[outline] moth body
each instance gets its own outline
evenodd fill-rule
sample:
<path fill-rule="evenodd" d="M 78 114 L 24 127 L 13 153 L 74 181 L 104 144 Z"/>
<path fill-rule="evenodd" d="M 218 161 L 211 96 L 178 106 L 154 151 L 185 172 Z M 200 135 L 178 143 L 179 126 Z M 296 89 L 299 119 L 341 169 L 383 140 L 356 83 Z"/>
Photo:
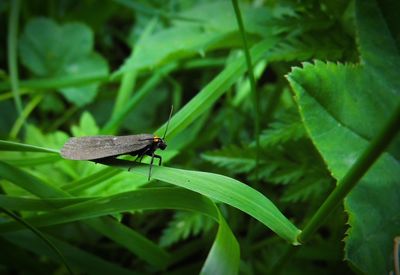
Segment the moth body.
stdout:
<path fill-rule="evenodd" d="M 75 160 L 88 160 L 97 162 L 101 162 L 106 159 L 115 158 L 122 155 L 128 155 L 137 156 L 136 161 L 138 158 L 140 162 L 145 155 L 151 156 L 149 179 L 154 158 L 159 159 L 159 165 L 161 165 L 162 157 L 154 153 L 158 149 L 164 150 L 167 146 L 167 145 L 163 138 L 150 134 L 137 134 L 139 135 L 115 136 L 96 136 L 74 137 L 71 138 L 66 142 L 61 150 L 61 156 L 66 159 Z"/>

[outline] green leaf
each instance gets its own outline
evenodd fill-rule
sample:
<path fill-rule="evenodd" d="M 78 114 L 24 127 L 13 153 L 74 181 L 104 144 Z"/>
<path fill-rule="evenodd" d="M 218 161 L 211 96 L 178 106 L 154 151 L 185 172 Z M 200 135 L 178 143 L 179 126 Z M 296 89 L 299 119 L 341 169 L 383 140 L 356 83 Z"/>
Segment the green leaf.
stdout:
<path fill-rule="evenodd" d="M 122 246 L 126 246 L 132 253 L 136 255 L 143 260 L 154 266 L 162 269 L 166 267 L 170 261 L 171 255 L 164 250 L 156 244 L 151 241 L 147 239 L 137 232 L 113 219 L 102 217 L 104 218 L 86 220 L 85 223 L 89 225 L 94 229 L 99 232 L 103 235 L 108 237 L 114 241 Z"/>
<path fill-rule="evenodd" d="M 219 212 L 220 220 L 220 225 L 218 231 L 216 240 L 213 245 L 205 263 L 201 271 L 201 274 L 237 274 L 239 269 L 239 261 L 235 260 L 240 258 L 239 252 L 240 254 L 239 246 L 237 242 L 225 221 Z"/>
<path fill-rule="evenodd" d="M 72 267 L 76 268 L 86 274 L 125 274 L 127 275 L 132 274 L 132 271 L 119 266 L 78 248 L 56 238 L 47 235 L 47 238 L 56 246 L 60 249 L 68 262 Z M 37 238 L 32 236 L 30 232 L 23 231 L 21 232 L 14 232 L 1 235 L 6 239 L 6 240 L 38 255 L 44 255 L 51 258 L 56 259 L 56 254 L 46 246 Z"/>
<path fill-rule="evenodd" d="M 171 118 L 170 126 L 168 135 L 170 138 L 176 135 L 187 127 L 200 116 L 206 112 L 237 80 L 246 70 L 245 61 L 243 56 L 231 63 L 209 83 L 181 109 Z M 277 37 L 271 36 L 270 38 L 262 41 L 253 46 L 250 52 L 252 61 L 255 63 L 266 57 L 269 53 L 269 49 L 277 43 Z M 160 134 L 164 132 L 166 125 L 165 123 L 158 131 Z"/>
<path fill-rule="evenodd" d="M 202 231 L 206 231 L 210 229 L 212 225 L 211 220 L 207 217 L 198 213 L 194 212 L 189 212 L 179 211 L 175 213 L 172 221 L 169 223 L 167 228 L 163 230 L 162 235 L 160 239 L 160 245 L 164 247 L 169 246 L 181 240 L 185 240 L 191 236 L 195 236 L 199 235 Z"/>
<path fill-rule="evenodd" d="M 247 172 L 249 172 L 253 170 L 255 166 L 255 152 L 250 150 L 247 148 L 240 148 L 236 146 L 232 145 L 227 147 L 220 150 L 203 153 L 201 156 L 204 159 L 212 163 L 221 167 L 225 167 L 233 173 L 236 174 Z"/>
<path fill-rule="evenodd" d="M 71 131 L 73 135 L 73 136 L 77 137 L 84 136 L 91 136 L 98 135 L 99 133 L 99 129 L 94 118 L 93 117 L 89 112 L 83 112 L 83 114 L 82 114 L 79 122 L 79 126 L 72 126 Z"/>
<path fill-rule="evenodd" d="M 161 166 L 153 167 L 152 178 L 153 178 L 197 192 L 205 196 L 232 206 L 254 217 L 281 237 L 293 244 L 297 244 L 297 236 L 300 230 L 296 228 L 272 202 L 258 191 L 243 183 L 232 178 L 221 175 L 203 172 L 194 171 L 171 168 Z M 130 171 L 144 176 L 148 176 L 148 165 L 136 165 Z M 114 165 L 122 169 L 126 169 L 132 166 L 132 162 L 128 161 L 118 160 L 109 165 Z"/>
<path fill-rule="evenodd" d="M 99 55 L 93 52 L 93 34 L 89 27 L 80 23 L 68 23 L 60 26 L 52 20 L 45 18 L 35 18 L 28 22 L 22 35 L 20 40 L 19 47 L 22 63 L 37 76 L 42 77 L 54 77 L 69 76 L 81 79 L 84 74 L 87 79 L 94 79 L 103 78 L 108 75 L 108 67 L 106 61 Z M 65 88 L 60 87 L 62 92 L 67 99 L 78 106 L 82 106 L 92 101 L 97 92 L 98 82 L 94 82 L 84 85 Z"/>
<path fill-rule="evenodd" d="M 30 152 L 35 152 L 54 153 L 59 153 L 59 151 L 54 149 L 41 147 L 33 145 L 25 144 L 14 142 L 2 140 L 0 140 L 0 151 L 11 151 Z"/>
<path fill-rule="evenodd" d="M 50 249 L 54 251 L 54 253 L 58 255 L 59 258 L 64 265 L 67 269 L 70 274 L 73 275 L 73 272 L 71 268 L 66 260 L 64 256 L 60 251 L 53 243 L 53 242 L 49 240 L 50 239 L 46 237 L 46 235 L 28 223 L 22 218 L 10 211 L 1 207 L 0 206 L 0 210 L 20 223 L 28 229 L 46 244 Z"/>
<path fill-rule="evenodd" d="M 203 268 L 207 270 L 216 262 L 220 263 L 219 268 L 224 271 L 237 273 L 239 265 L 239 248 L 236 240 L 233 234 L 220 214 L 218 209 L 212 201 L 198 194 L 187 190 L 174 188 L 156 188 L 152 189 L 148 188 L 131 192 L 123 193 L 112 196 L 106 196 L 73 205 L 40 215 L 25 219 L 35 226 L 42 226 L 51 225 L 75 221 L 85 221 L 90 218 L 119 213 L 124 211 L 154 209 L 176 209 L 197 211 L 212 218 L 218 222 L 220 226 L 212 248 Z M 69 194 L 46 184 L 38 179 L 19 169 L 0 161 L 0 172 L 5 178 L 38 196 L 45 197 L 69 197 Z M 158 266 L 165 264 L 165 260 L 153 260 L 153 258 L 161 253 L 155 250 L 153 246 L 143 249 L 135 249 L 128 244 L 123 244 L 129 247 L 132 252 L 139 253 L 140 256 L 147 259 L 150 263 L 155 262 Z M 117 228 L 120 236 L 114 237 L 109 228 L 102 228 L 98 221 L 94 225 L 89 222 L 89 225 L 93 225 L 95 229 L 113 238 L 116 242 L 121 244 L 130 236 L 126 234 L 126 229 L 122 228 L 120 224 L 114 224 Z M 20 224 L 14 222 L 0 223 L 0 232 L 5 232 L 20 229 Z M 139 241 L 143 246 L 149 243 L 139 239 Z M 131 233 L 131 237 L 137 237 L 135 233 Z M 231 249 L 230 253 L 225 253 L 226 249 Z M 147 166 L 141 165 L 141 168 L 147 168 Z M 151 253 L 151 251 L 156 251 L 156 253 Z M 147 176 L 147 169 L 141 169 L 146 171 Z M 225 257 L 233 257 L 228 259 Z"/>
<path fill-rule="evenodd" d="M 371 137 L 380 130 L 379 126 L 384 124 L 385 115 L 389 116 L 388 112 L 394 108 L 393 104 L 398 100 L 389 93 L 385 94 L 386 90 L 379 87 L 372 77 L 364 73 L 361 68 L 317 62 L 314 66 L 306 63 L 303 70 L 296 69 L 288 76 L 293 87 L 305 125 L 315 145 L 325 160 L 333 176 L 338 180 L 343 177 L 366 147 Z M 400 176 L 400 165 L 394 156 L 386 153 L 378 161 L 350 194 L 346 200 L 345 206 L 350 215 L 350 222 L 351 229 L 347 240 L 346 249 L 351 247 L 352 261 L 363 257 L 363 264 L 357 265 L 360 269 L 372 274 L 379 270 L 383 273 L 388 270 L 389 261 L 383 260 L 390 257 L 392 238 L 400 233 L 392 218 L 398 217 L 396 209 L 400 209 L 400 195 L 389 190 L 396 190 Z M 381 239 L 373 244 L 365 241 L 368 236 L 375 236 Z M 366 212 L 367 208 L 374 209 L 387 213 L 384 215 L 372 215 L 370 210 Z M 385 224 L 385 230 L 379 230 L 377 226 Z M 387 104 L 374 104 L 379 101 Z M 371 267 L 365 264 L 371 262 Z M 382 259 L 378 264 L 377 259 Z M 373 251 L 375 255 L 369 254 Z"/>
<path fill-rule="evenodd" d="M 92 199 L 97 197 L 89 197 L 69 198 L 61 199 L 57 198 L 53 199 L 40 199 L 30 198 L 18 197 L 7 195 L 0 195 L 0 207 L 7 208 L 8 210 L 23 211 L 50 211 L 55 209 L 64 207 Z"/>
<path fill-rule="evenodd" d="M 137 45 L 137 49 L 133 55 L 129 58 L 117 73 L 120 74 L 132 70 L 151 69 L 159 66 L 167 62 L 171 62 L 177 59 L 197 54 L 199 54 L 204 51 L 210 42 L 216 40 L 221 40 L 225 36 L 218 33 L 206 32 L 198 27 L 175 27 L 157 33 L 144 39 Z"/>
<path fill-rule="evenodd" d="M 75 64 L 70 62 L 77 62 L 82 58 L 88 55 L 91 51 L 93 47 L 93 36 L 92 32 L 86 25 L 79 23 L 71 23 L 60 26 L 51 19 L 43 18 L 35 18 L 28 22 L 21 38 L 20 45 L 20 53 L 22 63 L 38 76 L 51 76 L 63 74 L 68 67 Z"/>
<path fill-rule="evenodd" d="M 93 78 L 98 77 L 105 76 L 108 74 L 108 70 L 106 61 L 98 54 L 92 53 L 86 57 L 82 58 L 75 64 L 70 64 L 66 69 L 66 75 L 79 75 L 81 76 L 87 74 L 87 72 L 91 72 Z M 67 100 L 73 103 L 78 106 L 83 106 L 93 101 L 93 100 L 97 94 L 97 90 L 99 85 L 98 83 L 93 83 L 86 85 L 60 88 L 61 92 Z"/>
<path fill-rule="evenodd" d="M 239 265 L 239 248 L 236 240 L 234 236 L 216 207 L 212 201 L 198 194 L 184 189 L 170 188 L 149 188 L 120 194 L 104 198 L 93 199 L 82 203 L 80 203 L 44 214 L 25 219 L 35 226 L 45 226 L 89 219 L 95 217 L 118 213 L 124 211 L 158 209 L 178 209 L 196 211 L 209 216 L 218 222 L 220 226 L 216 239 L 204 266 L 206 270 L 214 269 L 215 262 L 219 263 L 218 268 L 225 274 L 232 274 L 236 273 Z M 10 222 L 0 224 L 0 232 L 4 233 L 21 229 L 21 224 L 14 222 Z M 124 237 L 119 235 L 116 240 L 120 243 Z M 95 222 L 95 227 L 100 226 L 99 222 Z M 149 256 L 153 257 L 156 255 L 152 254 Z M 112 232 L 107 232 L 108 236 Z M 130 237 L 125 234 L 125 238 Z M 104 232 L 101 228 L 97 229 Z M 110 228 L 105 230 L 111 230 Z M 229 253 L 225 253 L 229 250 Z"/>
<path fill-rule="evenodd" d="M 387 30 L 379 9 L 373 1 L 357 1 L 358 26 L 360 35 L 360 48 L 364 65 L 346 65 L 317 62 L 313 64 L 304 64 L 304 69 L 294 69 L 288 78 L 294 90 L 303 120 L 313 142 L 326 162 L 333 176 L 338 180 L 344 176 L 372 139 L 378 133 L 399 102 L 400 88 L 398 77 L 392 74 L 392 65 L 400 66 L 398 51 L 394 50 L 394 41 Z M 350 228 L 346 240 L 346 258 L 358 269 L 368 274 L 384 274 L 392 271 L 392 245 L 394 237 L 399 235 L 400 217 L 397 212 L 400 207 L 400 193 L 394 191 L 399 189 L 400 165 L 398 157 L 400 141 L 398 137 L 387 153 L 383 154 L 352 191 L 345 200 L 345 208 L 349 215 Z"/>
<path fill-rule="evenodd" d="M 300 139 L 305 137 L 306 135 L 303 124 L 301 122 L 297 114 L 292 113 L 288 112 L 281 117 L 279 117 L 276 121 L 272 122 L 268 129 L 263 131 L 260 136 L 260 143 L 262 147 L 273 147 L 289 141 L 296 141 Z"/>
<path fill-rule="evenodd" d="M 39 210 L 52 210 L 79 202 L 89 201 L 89 198 L 81 198 L 77 199 L 71 198 L 68 193 L 48 184 L 33 176 L 19 169 L 0 161 L 0 172 L 4 178 L 35 195 L 44 199 L 40 200 L 16 198 L 5 196 L 0 197 L 0 205 L 7 209 L 26 210 L 30 211 Z M 89 222 L 88 225 L 111 238 L 117 243 L 121 244 L 144 260 L 159 267 L 163 267 L 167 261 L 167 256 L 162 257 L 160 249 L 155 248 L 155 244 L 151 244 L 149 241 L 145 241 L 144 238 L 133 232 L 123 228 L 123 225 L 116 222 L 103 220 Z M 134 242 L 141 243 L 140 247 L 135 247 Z M 109 225 L 108 229 L 104 227 L 105 223 Z M 130 238 L 131 242 L 126 242 L 126 238 Z M 110 233 L 112 227 L 115 234 Z"/>
<path fill-rule="evenodd" d="M 6 179 L 10 181 L 34 195 L 41 196 L 47 198 L 53 198 L 65 196 L 67 194 L 61 190 L 44 182 L 37 178 L 21 170 L 2 161 L 0 161 L 0 173 L 4 179 Z"/>
<path fill-rule="evenodd" d="M 191 56 L 198 55 L 204 56 L 206 52 L 223 47 L 230 47 L 241 44 L 235 19 L 235 15 L 232 7 L 229 2 L 223 1 L 222 2 L 210 3 L 196 5 L 193 9 L 182 12 L 182 17 L 192 18 L 192 21 L 176 21 L 172 27 L 157 32 L 139 41 L 135 47 L 135 52 L 115 74 L 118 75 L 131 70 L 153 69 L 163 64 Z M 272 28 L 264 28 L 265 21 L 272 18 L 273 14 L 268 9 L 259 8 L 243 5 L 245 22 L 249 32 L 264 36 L 270 36 L 272 32 Z M 222 9 L 225 13 L 219 13 Z"/>

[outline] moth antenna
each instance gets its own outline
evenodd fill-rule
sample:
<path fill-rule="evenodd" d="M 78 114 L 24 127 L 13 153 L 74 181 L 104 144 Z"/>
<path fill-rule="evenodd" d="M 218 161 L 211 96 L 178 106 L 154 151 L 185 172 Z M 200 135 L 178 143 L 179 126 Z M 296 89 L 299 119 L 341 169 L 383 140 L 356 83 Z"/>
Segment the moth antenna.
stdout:
<path fill-rule="evenodd" d="M 170 109 L 169 119 L 168 119 L 166 127 L 165 132 L 162 139 L 164 140 L 167 133 L 169 124 L 173 111 L 173 105 L 171 105 L 171 111 Z"/>

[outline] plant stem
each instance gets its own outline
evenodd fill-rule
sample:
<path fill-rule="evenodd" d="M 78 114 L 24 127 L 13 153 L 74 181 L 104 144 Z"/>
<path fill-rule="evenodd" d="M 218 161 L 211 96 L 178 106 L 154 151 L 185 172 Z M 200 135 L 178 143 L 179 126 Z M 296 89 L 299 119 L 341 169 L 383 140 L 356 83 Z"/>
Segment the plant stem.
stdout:
<path fill-rule="evenodd" d="M 255 128 L 256 150 L 256 167 L 255 171 L 256 181 L 258 181 L 259 159 L 260 137 L 259 139 L 260 133 L 260 124 L 259 113 L 260 109 L 259 104 L 259 96 L 256 90 L 256 85 L 250 53 L 243 22 L 239 6 L 237 0 L 232 0 L 233 8 L 234 8 L 238 25 L 243 42 L 245 57 L 248 69 L 248 74 L 250 82 L 250 86 L 252 91 L 255 110 Z"/>
<path fill-rule="evenodd" d="M 314 232 L 320 227 L 329 215 L 342 201 L 350 191 L 354 188 L 357 183 L 389 145 L 400 129 L 399 127 L 400 123 L 400 101 L 397 106 L 397 107 L 380 132 L 371 142 L 347 173 L 338 183 L 336 187 L 307 224 L 298 237 L 298 241 L 301 243 L 305 243 L 312 237 Z"/>
<path fill-rule="evenodd" d="M 167 75 L 177 67 L 177 63 L 172 63 L 162 68 L 154 74 L 142 85 L 140 89 L 137 90 L 133 97 L 130 98 L 121 108 L 106 124 L 101 131 L 101 134 L 115 134 L 118 130 L 120 126 L 123 122 L 125 118 L 140 101 L 141 100 L 158 85 L 160 81 L 164 79 L 166 75 Z"/>
<path fill-rule="evenodd" d="M 7 54 L 8 59 L 8 63 L 9 71 L 11 82 L 11 87 L 14 98 L 15 103 L 17 112 L 20 115 L 22 112 L 22 105 L 19 93 L 18 73 L 17 58 L 17 44 L 18 28 L 18 24 L 20 4 L 20 0 L 11 1 L 11 8 L 8 25 L 8 56 Z"/>
<path fill-rule="evenodd" d="M 16 139 L 20 130 L 25 123 L 30 114 L 42 100 L 44 95 L 40 94 L 36 96 L 26 105 L 26 108 L 22 111 L 17 119 L 14 124 L 10 132 L 10 138 L 12 139 Z"/>

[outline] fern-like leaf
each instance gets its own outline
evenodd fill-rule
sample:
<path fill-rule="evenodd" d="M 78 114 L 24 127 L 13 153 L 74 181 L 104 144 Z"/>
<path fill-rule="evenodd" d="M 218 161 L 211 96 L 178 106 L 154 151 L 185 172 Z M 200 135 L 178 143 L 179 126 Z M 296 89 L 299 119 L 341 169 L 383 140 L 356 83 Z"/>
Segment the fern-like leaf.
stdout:
<path fill-rule="evenodd" d="M 260 136 L 260 143 L 262 147 L 272 147 L 290 141 L 296 141 L 307 136 L 303 125 L 299 118 L 298 114 L 291 112 L 287 112 L 280 117 L 275 121 L 271 123 L 269 128 L 263 131 Z"/>
<path fill-rule="evenodd" d="M 177 211 L 174 216 L 172 220 L 168 225 L 163 231 L 162 235 L 159 242 L 161 246 L 166 247 L 170 246 L 173 244 L 186 239 L 191 236 L 197 236 L 201 233 L 210 230 L 214 223 L 211 219 L 205 216 L 195 212 L 183 211 Z"/>
<path fill-rule="evenodd" d="M 224 167 L 225 168 L 234 174 L 242 173 L 246 173 L 252 171 L 255 166 L 255 153 L 247 148 L 241 148 L 233 145 L 223 149 L 209 152 L 202 154 L 202 158 L 220 167 Z"/>

